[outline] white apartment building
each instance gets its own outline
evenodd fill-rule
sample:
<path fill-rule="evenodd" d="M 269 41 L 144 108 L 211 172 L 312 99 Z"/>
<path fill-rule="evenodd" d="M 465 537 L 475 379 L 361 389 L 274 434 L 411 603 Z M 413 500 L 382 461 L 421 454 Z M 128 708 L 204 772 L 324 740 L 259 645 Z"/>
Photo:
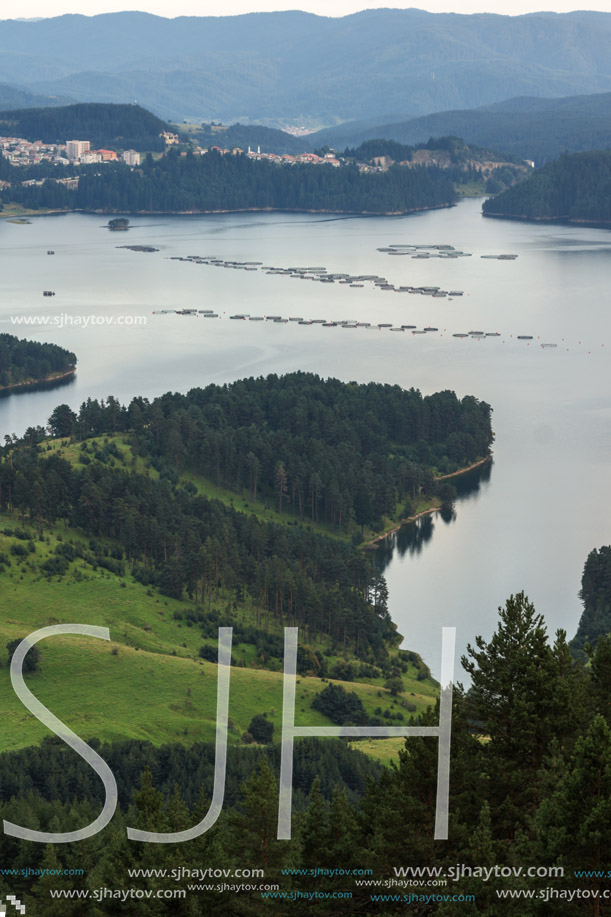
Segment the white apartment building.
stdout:
<path fill-rule="evenodd" d="M 69 160 L 74 161 L 79 160 L 83 155 L 85 153 L 90 151 L 90 141 L 70 140 L 66 142 L 66 154 Z"/>
<path fill-rule="evenodd" d="M 140 153 L 136 151 L 132 150 L 125 150 L 122 155 L 122 159 L 127 165 L 132 166 L 139 166 L 141 161 Z"/>

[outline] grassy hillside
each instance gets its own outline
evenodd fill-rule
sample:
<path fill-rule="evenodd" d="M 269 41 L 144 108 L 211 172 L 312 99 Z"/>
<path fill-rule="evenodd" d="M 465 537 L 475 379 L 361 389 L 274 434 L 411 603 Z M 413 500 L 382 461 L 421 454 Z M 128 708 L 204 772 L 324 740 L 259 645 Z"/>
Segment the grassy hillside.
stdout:
<path fill-rule="evenodd" d="M 77 559 L 63 576 L 50 576 L 42 569 L 60 544 L 88 542 L 80 533 L 60 526 L 46 528 L 39 536 L 35 525 L 5 515 L 0 517 L 0 594 L 5 611 L 0 629 L 0 751 L 14 750 L 39 742 L 49 732 L 22 707 L 10 685 L 6 644 L 46 625 L 74 622 L 109 627 L 112 643 L 76 636 L 50 639 L 42 645 L 40 669 L 26 677 L 30 688 L 58 717 L 84 738 L 96 736 L 109 741 L 124 738 L 147 739 L 157 745 L 168 742 L 215 741 L 217 664 L 198 657 L 203 644 L 216 648 L 215 639 L 203 637 L 197 624 L 187 617 L 194 603 L 165 597 L 133 580 Z M 276 739 L 280 738 L 282 697 L 281 659 L 267 659 L 265 669 L 252 644 L 234 642 L 230 698 L 230 742 L 237 744 L 255 714 L 264 712 L 276 728 Z M 383 687 L 383 678 L 340 683 L 347 690 L 357 693 L 370 717 L 380 708 L 409 717 L 405 702 L 420 712 L 435 700 L 436 686 L 432 679 L 417 680 L 418 666 L 412 662 L 403 677 L 404 695 L 394 699 Z M 296 723 L 303 725 L 331 725 L 331 721 L 310 707 L 313 697 L 326 686 L 319 678 L 298 677 Z M 246 605 L 230 615 L 236 624 L 254 623 L 256 611 Z M 337 660 L 323 640 L 316 646 L 324 651 L 330 665 Z M 226 597 L 222 596 L 213 612 L 225 613 Z M 380 749 L 370 750 L 383 757 L 389 753 Z M 269 629 L 280 635 L 280 628 L 272 624 Z"/>
<path fill-rule="evenodd" d="M 255 499 L 246 485 L 239 492 L 217 484 L 209 478 L 191 471 L 183 471 L 178 480 L 191 483 L 199 494 L 209 499 L 217 500 L 236 511 L 254 516 L 264 523 L 287 524 L 287 514 L 297 517 L 290 507 L 279 514 L 275 503 L 259 496 Z M 124 434 L 115 434 L 90 441 L 89 446 L 93 451 L 102 444 L 116 447 L 126 467 L 155 479 L 159 479 L 159 473 L 147 457 L 134 456 L 128 441 L 129 437 Z M 83 453 L 80 443 L 59 439 L 47 441 L 47 450 L 64 458 L 77 468 L 83 468 Z M 380 529 L 364 524 L 362 545 L 367 544 L 383 532 L 392 529 L 404 516 L 404 502 L 398 501 L 393 514 L 382 517 Z M 344 531 L 338 531 L 337 527 L 327 523 L 306 518 L 300 524 L 304 527 L 320 534 L 343 540 L 349 540 L 349 535 Z M 440 506 L 440 497 L 420 494 L 413 499 L 412 514 L 416 515 L 428 509 Z"/>
<path fill-rule="evenodd" d="M 168 395 L 151 403 L 136 397 L 127 409 L 114 400 L 84 402 L 78 416 L 62 404 L 48 418 L 53 441 L 38 427 L 22 440 L 6 443 L 0 464 L 0 595 L 4 609 L 0 638 L 0 752 L 36 744 L 47 731 L 22 707 L 9 687 L 9 645 L 46 626 L 68 622 L 108 627 L 112 642 L 70 635 L 49 639 L 27 658 L 35 664 L 26 676 L 34 694 L 83 738 L 148 740 L 155 745 L 215 740 L 218 627 L 233 628 L 230 743 L 250 743 L 249 726 L 254 715 L 265 715 L 276 728 L 274 741 L 280 740 L 285 626 L 299 626 L 297 721 L 301 725 L 360 724 L 402 726 L 435 702 L 438 687 L 416 653 L 398 650 L 401 639 L 388 613 L 386 582 L 360 545 L 363 538 L 415 504 L 400 493 L 401 480 L 416 499 L 452 499 L 434 486 L 433 471 L 407 461 L 421 411 L 426 410 L 428 439 L 457 460 L 458 437 L 439 444 L 438 431 L 473 430 L 468 448 L 477 450 L 476 433 L 490 440 L 489 406 L 445 391 L 424 401 L 418 391 L 387 386 L 358 386 L 301 374 L 192 391 L 188 396 Z M 315 490 L 291 501 L 288 486 L 296 462 L 323 469 L 326 479 L 334 475 L 359 498 L 345 525 L 322 505 L 317 512 Z M 257 484 L 244 472 L 234 482 L 228 461 L 243 452 L 241 426 L 258 419 L 257 436 L 247 427 L 248 466 L 257 472 Z M 383 514 L 359 469 L 375 446 L 378 481 L 386 482 Z M 235 430 L 235 450 L 225 452 L 226 441 L 214 437 L 215 419 L 223 416 L 223 437 Z M 387 762 L 400 743 L 370 744 L 370 753 Z M 342 454 L 345 426 L 352 437 L 350 456 Z M 274 475 L 268 467 L 267 454 L 283 458 Z M 418 457 L 424 461 L 427 440 L 418 439 Z"/>

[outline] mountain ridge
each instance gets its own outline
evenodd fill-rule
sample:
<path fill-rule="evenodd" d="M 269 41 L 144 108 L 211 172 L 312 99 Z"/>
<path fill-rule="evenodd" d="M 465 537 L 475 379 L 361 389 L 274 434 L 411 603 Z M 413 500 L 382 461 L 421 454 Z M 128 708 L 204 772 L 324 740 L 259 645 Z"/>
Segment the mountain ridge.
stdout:
<path fill-rule="evenodd" d="M 358 145 L 368 140 L 383 138 L 410 145 L 424 142 L 433 136 L 453 135 L 462 137 L 468 143 L 502 150 L 541 165 L 566 151 L 579 152 L 611 146 L 611 91 L 592 94 L 556 98 L 516 97 L 484 107 L 443 111 L 390 123 L 381 123 L 379 119 L 344 124 L 308 135 L 310 144 L 321 146 L 326 144 L 337 149 Z"/>
<path fill-rule="evenodd" d="M 559 96 L 611 89 L 611 14 L 534 14 L 512 17 L 490 14 L 448 14 L 414 10 L 376 9 L 339 17 L 323 17 L 297 10 L 222 17 L 180 17 L 169 19 L 142 12 L 107 13 L 89 17 L 76 13 L 32 22 L 0 20 L 0 81 L 16 82 L 31 91 L 67 95 L 84 101 L 139 102 L 163 118 L 235 121 L 248 119 L 274 127 L 302 122 L 308 127 L 321 127 L 380 114 L 411 110 L 414 115 L 493 104 L 514 95 Z M 138 32 L 138 53 L 129 37 Z"/>

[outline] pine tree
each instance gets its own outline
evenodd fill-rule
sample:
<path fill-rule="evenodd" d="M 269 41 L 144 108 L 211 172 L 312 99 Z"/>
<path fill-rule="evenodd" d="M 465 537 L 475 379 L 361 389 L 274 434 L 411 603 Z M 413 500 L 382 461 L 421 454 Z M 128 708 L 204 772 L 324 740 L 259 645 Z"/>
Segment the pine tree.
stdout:
<path fill-rule="evenodd" d="M 340 863 L 346 868 L 358 866 L 358 847 L 356 842 L 358 835 L 358 826 L 354 811 L 347 798 L 345 787 L 334 787 L 332 797 L 329 818 L 329 865 Z"/>
<path fill-rule="evenodd" d="M 539 840 L 549 857 L 565 866 L 565 877 L 570 879 L 573 869 L 596 872 L 606 870 L 611 842 L 611 730 L 603 716 L 597 714 L 586 734 L 578 739 L 570 766 L 560 780 L 557 790 L 544 801 L 535 820 L 535 826 Z M 575 884 L 580 887 L 588 885 L 595 896 L 592 900 L 592 914 L 600 914 L 600 892 L 604 880 L 595 875 L 578 879 Z"/>
<path fill-rule="evenodd" d="M 73 900 L 66 898 L 52 898 L 50 892 L 57 890 L 71 890 L 76 887 L 73 878 L 60 875 L 64 864 L 60 861 L 56 845 L 51 844 L 46 845 L 40 869 L 49 870 L 37 880 L 32 893 L 37 901 L 38 913 L 52 917 L 80 917 L 83 911 L 83 903 L 81 899 Z"/>
<path fill-rule="evenodd" d="M 591 661 L 591 669 L 592 685 L 596 710 L 605 717 L 608 723 L 611 723 L 611 636 L 599 636 Z"/>
<path fill-rule="evenodd" d="M 490 801 L 498 827 L 506 837 L 512 838 L 517 825 L 523 824 L 536 805 L 538 799 L 537 774 L 554 731 L 555 691 L 557 684 L 557 662 L 549 645 L 543 620 L 522 592 L 509 598 L 504 607 L 499 609 L 500 619 L 497 630 L 487 644 L 482 637 L 476 637 L 476 648 L 468 645 L 468 657 L 463 657 L 462 664 L 473 680 L 468 697 L 468 706 L 475 725 L 488 740 L 485 746 L 487 772 L 492 775 Z"/>
<path fill-rule="evenodd" d="M 267 877 L 269 870 L 277 870 L 288 860 L 294 844 L 277 839 L 278 805 L 278 784 L 269 766 L 267 758 L 263 758 L 258 770 L 241 786 L 242 798 L 236 810 L 232 812 L 229 821 L 229 829 L 231 841 L 230 847 L 239 860 L 264 869 Z"/>
<path fill-rule="evenodd" d="M 438 759 L 437 740 L 433 738 L 414 738 L 406 739 L 405 748 L 399 752 L 399 763 L 384 771 L 378 783 L 371 784 L 361 806 L 361 818 L 363 858 L 376 872 L 386 876 L 394 875 L 393 868 L 399 865 L 432 865 L 434 856 L 434 826 Z M 420 725 L 437 725 L 434 712 L 429 710 L 420 717 Z"/>
<path fill-rule="evenodd" d="M 321 792 L 321 785 L 320 776 L 317 775 L 313 781 L 309 804 L 300 826 L 300 834 L 303 864 L 309 867 L 325 866 L 329 864 L 329 820 L 328 809 Z"/>

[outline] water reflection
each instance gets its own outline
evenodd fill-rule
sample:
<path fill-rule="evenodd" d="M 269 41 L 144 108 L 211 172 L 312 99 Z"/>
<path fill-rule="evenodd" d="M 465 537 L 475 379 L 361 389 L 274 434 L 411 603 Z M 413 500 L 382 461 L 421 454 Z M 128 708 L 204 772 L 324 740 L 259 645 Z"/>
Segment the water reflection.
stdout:
<path fill-rule="evenodd" d="M 458 499 L 463 500 L 477 499 L 482 491 L 490 483 L 492 471 L 493 460 L 485 464 L 463 474 L 451 479 L 452 485 L 456 488 Z"/>
<path fill-rule="evenodd" d="M 41 381 L 31 384 L 24 384 L 23 386 L 12 388 L 8 388 L 0 390 L 0 398 L 13 397 L 21 395 L 30 394 L 40 391 L 47 391 L 73 385 L 76 377 L 74 373 L 71 375 L 56 379 L 52 379 L 47 381 Z"/>
<path fill-rule="evenodd" d="M 448 525 L 452 523 L 456 520 L 456 511 L 454 506 L 450 505 L 443 505 L 439 511 L 438 516 L 442 521 Z"/>
<path fill-rule="evenodd" d="M 374 557 L 374 562 L 382 573 L 396 554 L 402 559 L 407 555 L 414 556 L 420 554 L 425 544 L 431 540 L 434 529 L 433 515 L 428 515 L 404 526 L 396 532 L 390 535 L 380 543 Z"/>
<path fill-rule="evenodd" d="M 466 501 L 473 501 L 478 499 L 486 489 L 491 479 L 492 461 L 450 480 L 457 493 L 456 501 L 453 506 L 441 508 L 438 512 L 425 515 L 413 522 L 405 525 L 380 542 L 373 556 L 375 564 L 382 573 L 395 558 L 414 557 L 422 553 L 424 547 L 431 541 L 435 528 L 436 520 L 440 520 L 448 526 L 456 521 L 458 511 L 457 504 Z"/>

